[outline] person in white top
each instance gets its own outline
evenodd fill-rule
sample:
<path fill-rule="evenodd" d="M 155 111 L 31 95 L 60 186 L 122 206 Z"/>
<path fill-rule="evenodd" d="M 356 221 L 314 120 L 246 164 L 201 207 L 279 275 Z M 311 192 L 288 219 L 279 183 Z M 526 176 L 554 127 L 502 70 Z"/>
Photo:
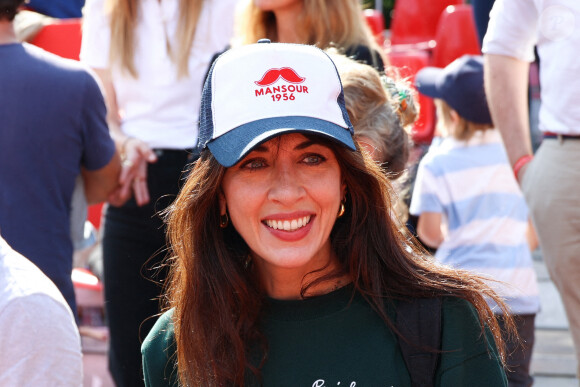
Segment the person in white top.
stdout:
<path fill-rule="evenodd" d="M 124 162 L 124 168 L 120 178 L 121 188 L 110 198 L 104 224 L 103 245 L 105 302 L 110 335 L 109 368 L 117 386 L 142 385 L 140 343 L 155 321 L 154 317 L 158 312 L 158 298 L 165 275 L 154 271 L 164 258 L 165 244 L 163 221 L 157 214 L 169 205 L 178 192 L 182 173 L 195 158 L 193 151 L 197 142 L 199 111 L 203 82 L 212 56 L 226 47 L 233 33 L 235 0 L 87 0 L 85 8 L 81 60 L 94 69 L 103 82 L 109 111 L 108 124 Z"/>
<path fill-rule="evenodd" d="M 577 59 L 577 53 L 580 48 L 580 35 L 577 30 L 580 19 L 580 2 L 561 0 L 496 0 L 490 16 L 490 21 L 482 49 L 485 55 L 485 74 L 486 90 L 493 120 L 501 132 L 510 162 L 525 194 L 538 235 L 544 258 L 551 276 L 561 295 L 569 322 L 578 358 L 580 353 L 580 259 L 577 253 L 580 248 L 580 234 L 577 229 L 580 222 L 580 151 L 580 79 L 578 75 L 580 64 Z M 534 60 L 535 45 L 540 59 L 541 106 L 539 117 L 539 129 L 544 132 L 544 139 L 537 153 L 533 157 L 530 138 L 527 104 L 528 77 L 529 63 Z"/>
<path fill-rule="evenodd" d="M 82 356 L 80 338 L 74 317 L 69 306 L 53 282 L 36 266 L 26 258 L 12 249 L 0 235 L 0 333 L 0 386 L 82 386 Z"/>

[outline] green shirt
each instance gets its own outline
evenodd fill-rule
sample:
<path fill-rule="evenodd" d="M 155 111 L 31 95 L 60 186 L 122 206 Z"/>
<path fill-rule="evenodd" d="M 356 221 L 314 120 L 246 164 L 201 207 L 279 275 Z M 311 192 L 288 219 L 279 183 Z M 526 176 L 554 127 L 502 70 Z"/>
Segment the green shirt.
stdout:
<path fill-rule="evenodd" d="M 267 312 L 263 324 L 269 347 L 268 358 L 262 370 L 263 385 L 279 387 L 356 387 L 410 387 L 410 378 L 395 335 L 364 299 L 358 293 L 349 305 L 352 287 L 348 286 L 326 295 L 306 300 L 292 301 L 269 300 Z M 436 386 L 459 386 L 484 387 L 507 386 L 507 379 L 498 357 L 493 337 L 487 331 L 487 342 L 482 336 L 477 314 L 473 306 L 465 300 L 448 297 L 443 299 L 442 314 L 442 353 L 436 376 Z M 178 386 L 175 366 L 175 344 L 173 334 L 172 311 L 170 310 L 159 319 L 143 344 L 142 348 L 145 382 L 146 386 Z M 395 312 L 389 311 L 392 318 Z"/>

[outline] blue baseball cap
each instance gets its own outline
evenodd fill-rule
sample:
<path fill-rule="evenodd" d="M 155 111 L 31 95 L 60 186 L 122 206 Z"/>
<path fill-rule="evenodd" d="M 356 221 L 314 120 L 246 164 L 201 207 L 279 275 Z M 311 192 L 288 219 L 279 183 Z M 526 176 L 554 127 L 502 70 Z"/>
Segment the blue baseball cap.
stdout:
<path fill-rule="evenodd" d="M 444 68 L 426 67 L 422 69 L 416 74 L 415 85 L 419 92 L 430 97 L 443 100 L 463 118 L 473 123 L 493 125 L 486 98 L 484 86 L 483 56 L 464 55 L 454 61 Z"/>
<path fill-rule="evenodd" d="M 321 135 L 339 143 L 352 150 L 356 149 L 352 138 L 354 131 L 346 110 L 342 85 L 335 65 L 326 53 L 313 46 L 294 44 L 274 43 L 264 40 L 258 43 L 231 49 L 220 55 L 211 68 L 203 90 L 200 117 L 200 132 L 198 138 L 198 150 L 208 148 L 219 163 L 227 168 L 235 165 L 255 147 L 272 138 L 282 134 L 296 132 Z"/>

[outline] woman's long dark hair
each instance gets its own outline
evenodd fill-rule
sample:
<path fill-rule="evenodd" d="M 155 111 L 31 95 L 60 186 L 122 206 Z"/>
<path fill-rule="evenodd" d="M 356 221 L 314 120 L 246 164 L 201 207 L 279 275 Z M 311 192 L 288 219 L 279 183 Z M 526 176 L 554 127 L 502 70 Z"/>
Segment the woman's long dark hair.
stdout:
<path fill-rule="evenodd" d="M 197 162 L 180 194 L 167 213 L 169 243 L 172 256 L 166 306 L 175 308 L 174 319 L 178 374 L 182 385 L 224 386 L 244 384 L 244 378 L 249 371 L 259 377 L 259 364 L 251 363 L 249 352 L 259 348 L 264 362 L 267 344 L 258 326 L 264 295 L 260 288 L 259 281 L 251 267 L 247 267 L 248 247 L 232 226 L 220 229 L 219 196 L 225 169 L 206 150 Z M 336 155 L 347 190 L 346 213 L 336 222 L 331 235 L 331 241 L 339 262 L 338 270 L 303 285 L 302 293 L 314 284 L 347 275 L 351 279 L 355 289 L 362 294 L 389 326 L 396 331 L 385 310 L 385 302 L 395 299 L 453 296 L 469 300 L 477 310 L 483 332 L 485 325 L 491 330 L 503 358 L 504 352 L 498 324 L 483 295 L 492 299 L 505 310 L 505 305 L 482 279 L 469 273 L 439 265 L 420 248 L 412 236 L 402 234 L 396 225 L 390 197 L 391 186 L 383 171 L 366 155 L 329 143 Z"/>

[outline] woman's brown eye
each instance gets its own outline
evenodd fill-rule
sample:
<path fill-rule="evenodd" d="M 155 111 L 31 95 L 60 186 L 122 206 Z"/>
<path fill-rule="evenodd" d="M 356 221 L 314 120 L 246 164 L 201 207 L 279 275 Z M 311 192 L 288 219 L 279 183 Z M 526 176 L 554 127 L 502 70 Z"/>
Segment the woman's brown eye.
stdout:
<path fill-rule="evenodd" d="M 303 160 L 306 164 L 310 164 L 314 165 L 319 164 L 324 161 L 326 160 L 323 156 L 316 154 L 310 154 L 312 155 L 307 155 Z"/>
<path fill-rule="evenodd" d="M 248 161 L 242 165 L 242 168 L 250 169 L 250 170 L 262 168 L 262 167 L 266 166 L 266 164 L 265 160 L 261 159 L 253 159 Z"/>

